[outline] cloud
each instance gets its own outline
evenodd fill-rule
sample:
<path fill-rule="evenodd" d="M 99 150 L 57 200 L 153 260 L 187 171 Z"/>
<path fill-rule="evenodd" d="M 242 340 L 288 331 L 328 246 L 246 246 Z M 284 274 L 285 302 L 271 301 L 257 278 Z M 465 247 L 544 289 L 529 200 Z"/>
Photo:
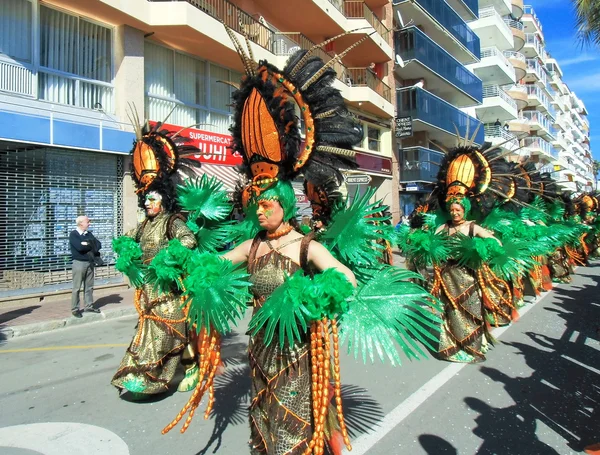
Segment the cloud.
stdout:
<path fill-rule="evenodd" d="M 580 64 L 580 63 L 598 60 L 599 56 L 596 56 L 587 54 L 584 54 L 568 59 L 561 60 L 557 60 L 560 66 L 563 67 Z"/>
<path fill-rule="evenodd" d="M 589 74 L 585 76 L 573 79 L 567 79 L 566 82 L 570 89 L 578 94 L 583 93 L 587 93 L 600 92 L 600 84 L 597 83 L 600 77 L 600 71 L 596 70 L 596 72 Z"/>

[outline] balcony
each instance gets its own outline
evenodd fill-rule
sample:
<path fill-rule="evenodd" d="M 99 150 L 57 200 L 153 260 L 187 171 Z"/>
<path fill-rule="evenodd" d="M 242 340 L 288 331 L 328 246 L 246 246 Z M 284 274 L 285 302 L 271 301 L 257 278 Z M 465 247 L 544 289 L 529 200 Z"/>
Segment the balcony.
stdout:
<path fill-rule="evenodd" d="M 471 137 L 481 122 L 466 114 L 442 99 L 418 87 L 408 87 L 396 91 L 398 117 L 412 117 L 414 131 L 427 131 L 431 139 L 443 144 L 455 144 L 457 128 L 462 138 L 467 134 Z M 474 142 L 481 146 L 484 139 L 484 133 L 483 128 L 479 128 Z"/>
<path fill-rule="evenodd" d="M 523 139 L 522 144 L 524 148 L 528 148 L 532 155 L 539 155 L 541 161 L 551 162 L 558 158 L 558 152 L 555 151 L 550 143 L 543 139 L 538 137 L 531 137 Z"/>
<path fill-rule="evenodd" d="M 521 19 L 525 26 L 525 31 L 528 33 L 537 33 L 543 38 L 543 32 L 542 25 L 533 8 L 531 5 L 524 5 L 524 10 L 523 15 Z"/>
<path fill-rule="evenodd" d="M 516 51 L 520 51 L 523 47 L 525 43 L 525 36 L 523 23 L 519 21 L 514 20 L 510 18 L 505 17 L 504 22 L 510 27 L 513 37 L 514 47 L 512 50 Z"/>
<path fill-rule="evenodd" d="M 463 20 L 467 21 L 476 20 L 478 17 L 478 12 L 479 8 L 478 4 L 478 0 L 446 0 L 449 5 L 456 11 Z"/>
<path fill-rule="evenodd" d="M 549 107 L 549 100 L 546 94 L 541 88 L 536 85 L 530 84 L 525 85 L 527 92 L 528 98 L 528 102 L 530 107 L 538 107 L 542 110 L 547 111 Z"/>
<path fill-rule="evenodd" d="M 555 129 L 554 138 L 551 142 L 554 148 L 558 150 L 567 150 L 568 146 L 564 136 L 562 132 L 558 132 Z"/>
<path fill-rule="evenodd" d="M 494 46 L 502 50 L 513 50 L 513 37 L 512 32 L 508 24 L 506 24 L 503 18 L 493 6 L 489 6 L 479 10 L 479 20 L 469 23 L 472 30 L 480 37 L 481 45 L 484 48 Z"/>
<path fill-rule="evenodd" d="M 536 33 L 525 33 L 525 43 L 522 51 L 526 56 L 528 58 L 535 58 L 539 57 L 545 65 L 547 58 L 547 54 L 544 46 Z"/>
<path fill-rule="evenodd" d="M 360 110 L 369 112 L 378 116 L 386 118 L 390 118 L 394 116 L 394 107 L 391 102 L 392 98 L 391 88 L 380 79 L 369 68 L 345 68 L 345 72 L 341 79 L 347 87 L 342 88 L 342 94 L 349 104 Z"/>
<path fill-rule="evenodd" d="M 528 119 L 521 115 L 514 119 L 509 122 L 509 131 L 519 136 L 529 135 L 530 131 L 530 127 Z"/>
<path fill-rule="evenodd" d="M 348 64 L 355 66 L 366 66 L 371 61 L 379 62 L 388 61 L 393 59 L 393 50 L 389 44 L 391 36 L 391 32 L 367 5 L 363 0 L 345 0 L 343 4 L 343 8 L 342 12 L 346 19 L 346 31 L 357 30 L 349 35 L 340 37 L 334 44 L 338 53 L 352 45 L 360 38 L 366 34 L 370 37 L 347 57 Z M 301 10 L 296 7 L 296 2 L 283 2 L 293 4 L 295 10 L 292 16 L 294 19 L 303 14 L 297 14 Z M 268 4 L 268 9 L 273 7 L 272 3 L 268 0 L 262 0 Z M 321 30 L 318 36 L 322 36 L 325 31 Z M 369 27 L 377 32 L 373 34 Z M 361 55 L 355 55 L 357 51 Z"/>
<path fill-rule="evenodd" d="M 482 80 L 491 85 L 499 85 L 514 84 L 516 81 L 516 75 L 512 63 L 507 59 L 502 51 L 495 47 L 491 47 L 482 49 L 480 62 L 469 66 L 470 69 Z"/>
<path fill-rule="evenodd" d="M 482 97 L 482 81 L 466 69 L 463 65 L 416 27 L 411 27 L 395 33 L 395 49 L 399 53 L 405 64 L 396 66 L 396 74 L 402 79 L 424 79 L 426 88 L 456 106 L 469 106 L 480 102 Z"/>
<path fill-rule="evenodd" d="M 524 108 L 528 106 L 529 102 L 527 88 L 525 85 L 519 84 L 515 84 L 508 87 L 504 88 L 508 95 L 516 102 L 518 111 Z"/>
<path fill-rule="evenodd" d="M 477 118 L 484 123 L 492 123 L 497 119 L 503 122 L 517 118 L 517 104 L 505 91 L 498 86 L 485 86 L 483 89 L 483 101 L 482 105 L 476 107 Z"/>
<path fill-rule="evenodd" d="M 480 51 L 480 41 L 478 37 L 465 22 L 445 1 L 435 0 L 393 0 L 395 11 L 403 17 L 406 23 L 410 21 L 421 28 L 432 40 L 441 45 L 456 59 L 464 63 L 469 63 L 477 61 Z"/>
<path fill-rule="evenodd" d="M 530 128 L 531 131 L 535 131 L 535 135 L 543 138 L 547 140 L 551 140 L 555 138 L 554 133 L 553 134 L 554 129 L 552 126 L 552 121 L 545 116 L 545 115 L 538 111 L 525 110 L 522 113 L 523 116 L 529 120 Z"/>
<path fill-rule="evenodd" d="M 393 117 L 394 109 L 391 103 L 392 99 L 391 88 L 380 79 L 369 68 L 347 68 L 339 62 L 332 66 L 336 70 L 338 82 L 334 86 L 340 90 L 349 104 L 366 111 L 382 117 Z M 313 42 L 301 33 L 287 33 L 275 32 L 272 51 L 275 55 L 286 57 L 300 49 L 308 50 L 314 46 Z M 328 63 L 333 57 L 322 49 L 313 53 Z"/>
<path fill-rule="evenodd" d="M 484 127 L 485 141 L 491 143 L 494 147 L 500 146 L 504 149 L 509 150 L 517 150 L 519 147 L 519 141 L 517 136 L 508 129 L 503 126 L 492 124 L 485 124 Z"/>
<path fill-rule="evenodd" d="M 437 181 L 437 175 L 439 171 L 439 164 L 442 160 L 444 155 L 443 153 L 422 147 L 407 147 L 400 150 L 399 156 L 400 168 L 400 183 L 417 182 L 433 182 Z"/>
<path fill-rule="evenodd" d="M 524 79 L 525 82 L 530 83 L 535 83 L 539 82 L 542 86 L 547 87 L 548 81 L 544 66 L 539 63 L 538 59 L 527 59 L 527 73 Z"/>
<path fill-rule="evenodd" d="M 504 55 L 512 65 L 514 69 L 516 80 L 519 81 L 525 77 L 527 70 L 526 58 L 523 53 L 512 51 L 504 51 Z"/>

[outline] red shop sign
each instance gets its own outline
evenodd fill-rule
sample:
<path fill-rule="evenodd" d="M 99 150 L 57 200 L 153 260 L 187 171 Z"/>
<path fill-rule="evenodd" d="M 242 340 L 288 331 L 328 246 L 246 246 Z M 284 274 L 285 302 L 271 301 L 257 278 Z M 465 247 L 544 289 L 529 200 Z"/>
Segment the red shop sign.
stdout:
<path fill-rule="evenodd" d="M 229 135 L 205 131 L 193 128 L 187 128 L 178 135 L 190 140 L 189 144 L 198 148 L 203 153 L 193 156 L 203 163 L 214 164 L 228 166 L 237 166 L 242 164 L 242 158 L 240 154 L 234 153 L 229 148 L 233 137 Z M 184 127 L 168 124 L 163 124 L 161 128 L 171 132 L 175 132 L 179 131 Z M 155 126 L 156 122 L 150 122 L 151 126 Z"/>

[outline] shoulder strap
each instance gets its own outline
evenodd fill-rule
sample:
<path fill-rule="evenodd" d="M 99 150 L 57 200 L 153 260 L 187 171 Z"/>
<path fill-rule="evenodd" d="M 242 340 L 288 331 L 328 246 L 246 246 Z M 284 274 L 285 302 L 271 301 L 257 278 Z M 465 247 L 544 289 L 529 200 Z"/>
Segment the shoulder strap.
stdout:
<path fill-rule="evenodd" d="M 471 239 L 474 235 L 474 231 L 475 223 L 473 222 L 472 221 L 469 227 L 469 237 L 471 237 Z"/>
<path fill-rule="evenodd" d="M 248 262 L 249 268 L 252 265 L 256 258 L 256 253 L 260 244 L 262 239 L 261 236 L 261 232 L 259 232 L 254 238 L 252 243 L 250 249 L 248 256 Z"/>
<path fill-rule="evenodd" d="M 313 231 L 307 235 L 303 237 L 301 241 L 300 252 L 300 266 L 306 273 L 308 269 L 308 251 L 310 242 L 315 239 L 315 235 Z"/>

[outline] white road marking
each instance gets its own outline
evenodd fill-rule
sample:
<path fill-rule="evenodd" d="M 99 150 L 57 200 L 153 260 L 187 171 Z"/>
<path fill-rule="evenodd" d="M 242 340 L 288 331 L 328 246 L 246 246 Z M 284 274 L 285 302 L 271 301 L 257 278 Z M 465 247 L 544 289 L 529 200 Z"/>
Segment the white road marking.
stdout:
<path fill-rule="evenodd" d="M 380 426 L 374 432 L 362 435 L 352 442 L 352 451 L 350 452 L 344 449 L 344 454 L 353 455 L 362 455 L 367 453 L 383 438 L 446 383 L 468 364 L 462 363 L 452 363 L 431 379 L 415 392 L 401 403 L 384 417 Z M 519 315 L 523 316 L 539 302 L 550 293 L 546 292 L 540 298 L 523 308 L 519 309 Z M 495 338 L 499 338 L 507 330 L 515 324 L 494 329 L 492 333 Z"/>
<path fill-rule="evenodd" d="M 45 455 L 85 455 L 130 455 L 127 445 L 118 435 L 106 429 L 96 426 L 71 422 L 50 422 L 18 425 L 0 428 L 0 447 L 7 447 L 33 450 Z"/>

